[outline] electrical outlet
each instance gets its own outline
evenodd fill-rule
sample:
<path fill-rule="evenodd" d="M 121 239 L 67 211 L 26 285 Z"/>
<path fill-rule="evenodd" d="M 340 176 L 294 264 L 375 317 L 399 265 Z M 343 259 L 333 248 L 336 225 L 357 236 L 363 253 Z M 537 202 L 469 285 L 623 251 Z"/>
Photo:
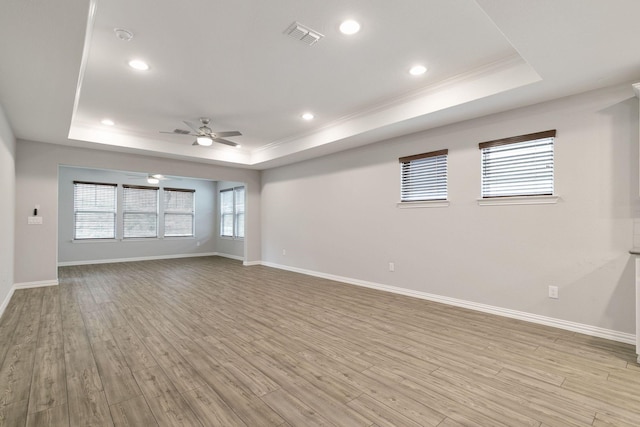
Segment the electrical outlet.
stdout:
<path fill-rule="evenodd" d="M 395 264 L 393 262 L 389 262 L 389 270 L 390 272 L 394 272 L 395 270 Z"/>
<path fill-rule="evenodd" d="M 548 294 L 549 298 L 557 299 L 559 298 L 558 291 L 558 287 L 556 286 L 549 286 L 548 290 Z"/>

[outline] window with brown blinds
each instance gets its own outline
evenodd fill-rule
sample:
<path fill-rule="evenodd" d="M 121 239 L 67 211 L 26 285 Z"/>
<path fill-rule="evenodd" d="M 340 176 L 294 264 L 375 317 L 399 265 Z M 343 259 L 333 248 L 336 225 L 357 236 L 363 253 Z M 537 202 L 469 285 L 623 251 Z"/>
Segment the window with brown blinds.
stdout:
<path fill-rule="evenodd" d="M 482 176 L 481 189 L 482 198 L 518 196 L 554 195 L 554 144 L 556 133 L 555 129 L 547 131 L 480 143 Z"/>
<path fill-rule="evenodd" d="M 399 160 L 401 167 L 401 202 L 431 201 L 440 200 L 446 200 L 448 196 L 447 181 L 447 165 L 448 149 L 436 151 L 415 155 L 400 158 Z"/>

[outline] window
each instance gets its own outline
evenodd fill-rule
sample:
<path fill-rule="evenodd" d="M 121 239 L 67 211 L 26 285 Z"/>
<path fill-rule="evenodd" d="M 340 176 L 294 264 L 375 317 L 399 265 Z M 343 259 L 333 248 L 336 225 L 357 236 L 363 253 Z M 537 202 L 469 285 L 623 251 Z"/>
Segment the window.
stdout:
<path fill-rule="evenodd" d="M 554 194 L 554 142 L 556 130 L 542 132 L 480 143 L 479 147 L 482 153 L 482 181 L 481 188 L 482 198 L 506 197 L 511 196 L 538 196 Z"/>
<path fill-rule="evenodd" d="M 194 236 L 194 198 L 195 190 L 164 188 L 164 236 L 170 237 L 185 236 Z"/>
<path fill-rule="evenodd" d="M 132 186 L 124 185 L 123 190 L 123 238 L 142 238 L 157 237 L 158 201 L 158 187 L 146 187 Z"/>
<path fill-rule="evenodd" d="M 74 181 L 74 239 L 114 239 L 116 227 L 116 190 L 117 188 L 115 184 L 106 184 L 82 182 Z"/>
<path fill-rule="evenodd" d="M 447 165 L 448 149 L 399 158 L 401 166 L 401 202 L 411 202 L 424 201 L 443 200 L 447 200 Z"/>
<path fill-rule="evenodd" d="M 245 198 L 245 187 L 236 187 L 220 191 L 220 212 L 221 216 L 220 231 L 221 236 L 225 237 L 244 238 Z"/>
<path fill-rule="evenodd" d="M 235 230 L 234 237 L 244 238 L 244 230 L 245 208 L 245 187 L 235 187 L 234 190 L 234 224 Z"/>

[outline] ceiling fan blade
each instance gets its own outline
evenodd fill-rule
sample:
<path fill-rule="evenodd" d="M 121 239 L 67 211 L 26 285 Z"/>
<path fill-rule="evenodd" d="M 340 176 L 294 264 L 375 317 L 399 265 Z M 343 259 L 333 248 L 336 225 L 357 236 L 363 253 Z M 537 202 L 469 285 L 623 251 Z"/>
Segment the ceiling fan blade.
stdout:
<path fill-rule="evenodd" d="M 213 141 L 234 147 L 238 146 L 239 144 L 225 139 L 219 138 L 212 138 Z"/>
<path fill-rule="evenodd" d="M 212 132 L 218 137 L 225 137 L 240 136 L 242 135 L 241 132 L 237 131 L 224 131 L 220 132 Z"/>
<path fill-rule="evenodd" d="M 199 145 L 197 141 L 195 141 L 191 144 L 194 146 L 195 146 Z"/>
<path fill-rule="evenodd" d="M 200 129 L 195 125 L 194 124 L 187 121 L 183 121 L 183 123 L 184 123 L 190 128 L 197 134 L 201 134 Z"/>
<path fill-rule="evenodd" d="M 170 132 L 168 131 L 160 131 L 160 133 L 170 134 L 187 135 L 196 135 L 189 131 L 181 129 L 175 129 L 175 130 Z"/>

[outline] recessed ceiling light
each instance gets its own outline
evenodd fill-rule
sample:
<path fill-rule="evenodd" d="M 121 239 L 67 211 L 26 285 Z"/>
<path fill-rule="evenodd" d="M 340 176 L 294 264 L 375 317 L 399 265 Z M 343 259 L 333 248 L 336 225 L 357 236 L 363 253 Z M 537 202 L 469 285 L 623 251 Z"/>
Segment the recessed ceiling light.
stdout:
<path fill-rule="evenodd" d="M 357 33 L 360 29 L 360 25 L 357 21 L 353 20 L 347 20 L 341 23 L 339 28 L 342 33 L 346 35 L 351 35 Z"/>
<path fill-rule="evenodd" d="M 117 38 L 122 41 L 129 41 L 133 38 L 133 34 L 131 31 L 121 28 L 115 28 L 114 31 Z"/>
<path fill-rule="evenodd" d="M 113 126 L 115 125 L 115 122 L 113 120 L 109 119 L 105 119 L 101 120 L 102 125 Z"/>
<path fill-rule="evenodd" d="M 412 67 L 411 68 L 409 71 L 410 74 L 416 76 L 424 74 L 427 70 L 427 69 L 425 66 L 421 65 L 416 65 Z"/>
<path fill-rule="evenodd" d="M 132 60 L 129 62 L 129 66 L 137 70 L 144 71 L 148 70 L 150 68 L 148 64 L 145 62 L 141 60 L 135 59 L 136 60 Z"/>
<path fill-rule="evenodd" d="M 310 113 L 311 112 L 307 112 L 303 114 L 301 116 L 303 119 L 308 121 L 313 119 L 315 117 L 314 114 Z"/>

